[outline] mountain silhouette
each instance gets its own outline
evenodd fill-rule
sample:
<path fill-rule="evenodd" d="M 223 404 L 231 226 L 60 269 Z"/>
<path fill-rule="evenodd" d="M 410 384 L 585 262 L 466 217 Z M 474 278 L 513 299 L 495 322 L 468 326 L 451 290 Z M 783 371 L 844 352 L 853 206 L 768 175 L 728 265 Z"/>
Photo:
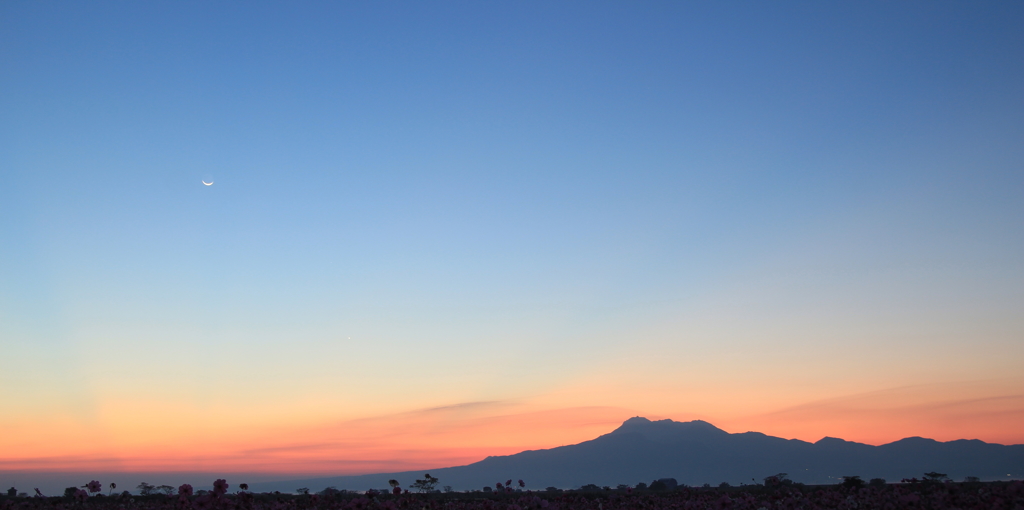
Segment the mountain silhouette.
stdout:
<path fill-rule="evenodd" d="M 627 420 L 614 431 L 583 443 L 541 450 L 531 450 L 508 456 L 495 456 L 464 466 L 425 470 L 440 479 L 440 485 L 450 485 L 457 490 L 478 489 L 509 479 L 523 479 L 535 490 L 547 487 L 576 488 L 588 484 L 603 486 L 630 485 L 662 478 L 674 478 L 681 484 L 694 485 L 728 483 L 734 485 L 760 483 L 764 477 L 786 472 L 793 481 L 810 484 L 835 484 L 844 476 L 857 475 L 864 479 L 883 478 L 891 482 L 913 477 L 921 478 L 924 472 L 942 472 L 957 480 L 973 475 L 984 480 L 1004 480 L 1024 477 L 1024 445 L 1003 445 L 974 440 L 939 441 L 917 437 L 906 438 L 889 444 L 875 446 L 826 437 L 814 443 L 770 436 L 757 432 L 729 433 L 701 420 L 682 422 L 635 417 Z M 290 492 L 303 485 L 317 491 L 330 485 L 340 489 L 359 490 L 387 488 L 389 479 L 397 479 L 404 487 L 424 474 L 418 471 L 323 478 L 254 484 L 254 490 Z"/>

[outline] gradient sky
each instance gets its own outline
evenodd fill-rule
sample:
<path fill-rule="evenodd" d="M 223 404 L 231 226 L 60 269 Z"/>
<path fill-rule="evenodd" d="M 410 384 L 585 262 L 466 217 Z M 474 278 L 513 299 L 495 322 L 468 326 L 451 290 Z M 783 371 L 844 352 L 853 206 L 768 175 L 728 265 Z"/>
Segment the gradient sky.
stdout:
<path fill-rule="evenodd" d="M 620 2 L 4 2 L 0 11 L 0 471 L 181 471 L 339 474 L 463 464 L 491 455 L 578 442 L 608 432 L 627 417 L 704 419 L 733 433 L 751 430 L 814 441 L 826 435 L 877 444 L 913 435 L 1024 444 L 1024 10 L 1020 2 Z"/>

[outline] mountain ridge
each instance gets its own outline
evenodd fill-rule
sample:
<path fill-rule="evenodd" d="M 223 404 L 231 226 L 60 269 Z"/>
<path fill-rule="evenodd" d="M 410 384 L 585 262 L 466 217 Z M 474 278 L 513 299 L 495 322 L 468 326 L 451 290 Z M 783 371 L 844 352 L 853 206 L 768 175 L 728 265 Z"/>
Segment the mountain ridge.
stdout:
<path fill-rule="evenodd" d="M 1024 478 L 1024 445 L 1003 445 L 972 439 L 963 439 L 945 442 L 914 436 L 877 446 L 827 436 L 813 443 L 797 439 L 785 439 L 757 432 L 729 433 L 703 420 L 680 422 L 669 420 L 651 420 L 638 416 L 628 419 L 610 432 L 580 443 L 486 458 L 468 465 L 425 470 L 457 490 L 479 489 L 510 478 L 524 479 L 535 489 L 546 487 L 573 488 L 588 484 L 603 486 L 630 485 L 670 477 L 689 485 L 756 482 L 770 475 L 786 472 L 796 482 L 812 484 L 838 483 L 843 476 L 853 475 L 897 481 L 935 471 L 946 473 L 955 478 L 975 476 L 985 479 Z M 405 486 L 424 473 L 416 471 L 320 478 L 253 484 L 254 490 L 278 490 L 289 493 L 302 484 L 312 489 L 333 486 L 339 489 L 360 490 L 386 488 L 388 479 L 396 479 Z"/>

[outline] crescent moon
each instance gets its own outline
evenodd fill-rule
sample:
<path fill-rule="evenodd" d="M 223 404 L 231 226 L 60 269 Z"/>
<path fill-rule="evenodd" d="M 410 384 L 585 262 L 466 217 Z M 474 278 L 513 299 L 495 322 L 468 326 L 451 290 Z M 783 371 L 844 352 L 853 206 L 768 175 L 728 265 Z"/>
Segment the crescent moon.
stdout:
<path fill-rule="evenodd" d="M 209 186 L 211 186 L 213 183 L 214 182 L 210 182 L 208 183 L 204 181 L 201 181 L 204 185 Z"/>

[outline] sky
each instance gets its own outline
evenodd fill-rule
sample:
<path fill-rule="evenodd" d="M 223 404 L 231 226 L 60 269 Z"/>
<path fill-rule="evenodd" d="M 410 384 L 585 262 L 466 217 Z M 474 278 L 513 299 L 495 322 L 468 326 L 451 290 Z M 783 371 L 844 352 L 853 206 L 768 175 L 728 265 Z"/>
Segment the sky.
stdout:
<path fill-rule="evenodd" d="M 5 2 L 0 10 L 0 473 L 244 473 L 268 477 L 351 474 L 461 465 L 487 457 L 580 442 L 608 432 L 630 416 L 708 421 L 730 432 L 756 431 L 814 442 L 828 435 L 877 445 L 911 436 L 1024 444 L 1024 50 L 1024 4 L 1007 2 Z"/>

